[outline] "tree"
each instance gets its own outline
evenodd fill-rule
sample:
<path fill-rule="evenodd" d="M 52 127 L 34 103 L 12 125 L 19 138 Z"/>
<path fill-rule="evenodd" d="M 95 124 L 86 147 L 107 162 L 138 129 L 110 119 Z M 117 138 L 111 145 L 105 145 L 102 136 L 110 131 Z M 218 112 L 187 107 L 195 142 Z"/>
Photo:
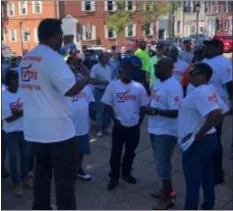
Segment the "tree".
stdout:
<path fill-rule="evenodd" d="M 118 0 L 116 1 L 117 11 L 113 14 L 109 15 L 107 19 L 107 26 L 109 30 L 113 30 L 116 33 L 117 37 L 118 38 L 120 34 L 124 31 L 126 26 L 130 23 L 131 19 L 131 11 L 129 11 L 125 10 L 125 9 L 127 5 L 127 1 L 123 0 Z"/>

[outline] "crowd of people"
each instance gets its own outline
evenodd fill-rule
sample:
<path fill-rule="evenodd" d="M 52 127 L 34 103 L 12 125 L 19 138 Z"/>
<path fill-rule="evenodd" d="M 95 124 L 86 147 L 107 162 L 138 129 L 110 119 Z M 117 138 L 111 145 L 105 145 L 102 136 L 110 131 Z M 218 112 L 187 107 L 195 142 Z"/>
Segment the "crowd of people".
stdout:
<path fill-rule="evenodd" d="M 146 115 L 148 116 L 148 131 L 155 160 L 157 172 L 162 184 L 162 188 L 151 196 L 157 199 L 154 209 L 162 210 L 174 206 L 176 194 L 172 182 L 172 166 L 171 161 L 174 148 L 178 143 L 182 152 L 182 163 L 186 184 L 186 193 L 184 209 L 191 210 L 199 210 L 199 191 L 201 184 L 205 195 L 201 208 L 210 210 L 214 208 L 215 200 L 215 186 L 224 183 L 224 171 L 222 165 L 223 154 L 221 141 L 222 127 L 225 116 L 231 115 L 232 85 L 232 62 L 223 56 L 223 45 L 221 41 L 213 40 L 205 41 L 203 45 L 192 49 L 190 40 L 184 40 L 183 44 L 184 48 L 181 53 L 175 46 L 167 46 L 166 42 L 161 41 L 156 46 L 156 52 L 149 54 L 147 49 L 146 42 L 142 41 L 139 48 L 122 59 L 115 46 L 111 47 L 111 53 L 105 52 L 100 53 L 97 60 L 92 51 L 83 46 L 82 52 L 61 50 L 63 35 L 60 19 L 45 19 L 38 25 L 38 32 L 39 44 L 21 58 L 19 66 L 15 65 L 5 71 L 2 89 L 2 119 L 3 123 L 2 160 L 2 178 L 10 175 L 13 185 L 13 194 L 18 197 L 22 196 L 24 187 L 33 189 L 33 209 L 38 210 L 51 209 L 50 198 L 52 175 L 54 175 L 57 209 L 76 210 L 75 189 L 75 182 L 77 177 L 87 181 L 91 181 L 91 175 L 84 171 L 82 164 L 85 155 L 91 154 L 90 135 L 99 138 L 105 135 L 111 135 L 112 143 L 108 190 L 112 191 L 117 188 L 120 178 L 131 184 L 136 184 L 137 180 L 132 173 L 135 152 L 140 140 L 140 128 Z M 9 173 L 4 169 L 6 150 L 8 151 Z"/>

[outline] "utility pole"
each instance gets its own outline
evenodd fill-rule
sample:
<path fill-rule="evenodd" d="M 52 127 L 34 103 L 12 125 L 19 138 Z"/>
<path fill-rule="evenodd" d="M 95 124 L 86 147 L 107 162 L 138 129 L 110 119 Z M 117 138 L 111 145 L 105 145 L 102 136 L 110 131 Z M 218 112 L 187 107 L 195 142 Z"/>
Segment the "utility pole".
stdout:
<path fill-rule="evenodd" d="M 23 39 L 22 26 L 22 20 L 20 16 L 19 25 L 20 31 L 20 35 L 21 49 L 21 53 L 23 57 L 24 51 L 24 46 Z"/>

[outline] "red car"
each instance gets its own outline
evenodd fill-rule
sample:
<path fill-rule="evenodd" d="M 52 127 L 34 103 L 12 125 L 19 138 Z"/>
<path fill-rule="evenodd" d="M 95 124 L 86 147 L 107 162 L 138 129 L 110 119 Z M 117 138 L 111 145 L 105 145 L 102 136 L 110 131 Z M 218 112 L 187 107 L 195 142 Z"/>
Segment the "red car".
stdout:
<path fill-rule="evenodd" d="M 233 49 L 233 36 L 229 34 L 225 33 L 218 33 L 214 35 L 213 39 L 221 40 L 223 42 L 224 46 L 224 52 L 231 52 Z"/>

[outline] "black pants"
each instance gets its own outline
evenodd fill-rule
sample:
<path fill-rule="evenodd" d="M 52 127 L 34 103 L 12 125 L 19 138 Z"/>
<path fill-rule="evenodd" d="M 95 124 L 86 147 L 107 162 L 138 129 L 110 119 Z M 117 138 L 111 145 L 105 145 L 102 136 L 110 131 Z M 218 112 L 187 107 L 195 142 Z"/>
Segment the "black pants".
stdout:
<path fill-rule="evenodd" d="M 6 153 L 6 146 L 4 138 L 5 133 L 2 129 L 1 132 L 1 166 L 2 174 L 5 169 L 5 165 Z"/>
<path fill-rule="evenodd" d="M 120 174 L 120 169 L 121 161 L 123 146 L 125 143 L 125 151 L 122 163 L 122 176 L 128 176 L 131 172 L 133 160 L 135 156 L 135 151 L 138 145 L 140 137 L 140 127 L 139 125 L 131 127 L 125 127 L 123 126 L 119 123 L 114 123 L 112 134 L 112 148 L 111 152 L 110 163 L 111 171 L 110 176 L 112 180 L 118 181 Z"/>
<path fill-rule="evenodd" d="M 76 210 L 75 193 L 75 187 L 76 175 L 77 161 L 76 142 L 74 138 L 60 142 L 44 144 L 45 143 L 33 143 L 33 152 L 36 158 L 34 176 L 33 204 L 33 210 L 47 210 L 51 209 L 50 203 L 51 193 L 51 187 L 52 173 L 54 174 L 56 191 L 56 202 L 58 210 Z"/>
<path fill-rule="evenodd" d="M 224 173 L 222 165 L 223 157 L 223 147 L 221 142 L 222 128 L 223 122 L 221 122 L 216 128 L 217 131 L 218 145 L 217 149 L 213 155 L 214 169 L 214 178 L 216 183 L 218 183 L 218 181 L 222 181 L 224 178 Z"/>

